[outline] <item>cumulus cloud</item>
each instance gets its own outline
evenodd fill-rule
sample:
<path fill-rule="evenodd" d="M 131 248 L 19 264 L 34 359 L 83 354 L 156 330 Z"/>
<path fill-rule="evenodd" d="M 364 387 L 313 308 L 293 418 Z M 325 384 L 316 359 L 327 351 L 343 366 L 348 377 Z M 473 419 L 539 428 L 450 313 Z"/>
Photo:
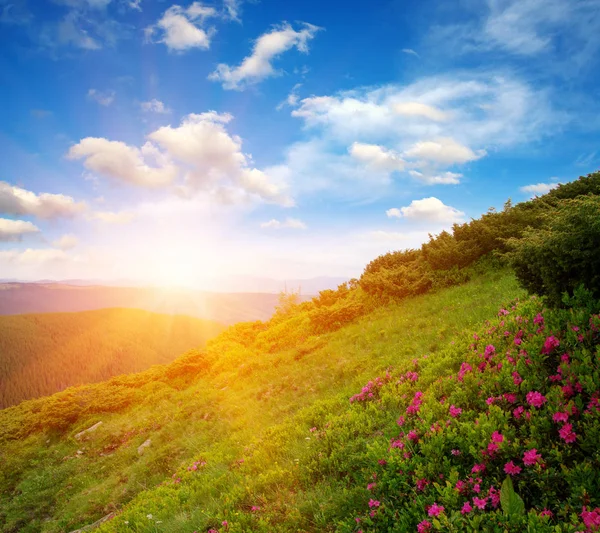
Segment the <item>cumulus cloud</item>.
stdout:
<path fill-rule="evenodd" d="M 92 88 L 89 89 L 87 94 L 88 98 L 94 101 L 103 106 L 108 107 L 114 102 L 116 94 L 113 90 L 102 92 Z"/>
<path fill-rule="evenodd" d="M 177 177 L 178 169 L 165 154 L 161 153 L 155 146 L 148 142 L 140 148 L 132 147 L 120 141 L 112 141 L 102 138 L 87 137 L 71 147 L 67 154 L 67 159 L 84 159 L 84 165 L 88 170 L 115 180 L 146 187 L 161 187 L 170 183 Z M 154 162 L 154 166 L 150 166 L 150 162 Z"/>
<path fill-rule="evenodd" d="M 543 195 L 555 188 L 558 187 L 559 183 L 536 183 L 538 184 L 533 184 L 521 187 L 519 191 L 533 195 Z"/>
<path fill-rule="evenodd" d="M 195 48 L 206 50 L 210 48 L 211 38 L 214 33 L 214 28 L 204 29 L 206 20 L 217 16 L 217 12 L 214 8 L 205 6 L 199 2 L 195 2 L 185 9 L 178 5 L 174 5 L 167 9 L 157 23 L 145 29 L 145 35 L 148 42 L 164 43 L 170 51 L 183 52 Z M 159 35 L 158 40 L 153 41 L 155 34 Z"/>
<path fill-rule="evenodd" d="M 170 113 L 170 109 L 165 106 L 163 102 L 157 99 L 153 99 L 145 102 L 141 102 L 140 106 L 142 111 L 150 113 L 162 114 L 166 114 Z"/>
<path fill-rule="evenodd" d="M 224 185 L 232 184 L 249 194 L 258 196 L 264 201 L 286 205 L 292 205 L 293 201 L 288 197 L 282 184 L 274 181 L 264 172 L 251 166 L 251 158 L 242 152 L 242 141 L 240 137 L 228 133 L 225 127 L 233 118 L 230 114 L 221 114 L 212 111 L 201 114 L 191 114 L 185 117 L 179 127 L 164 126 L 149 135 L 150 139 L 158 144 L 174 158 L 186 164 L 188 169 L 185 179 L 186 186 L 192 190 L 220 188 Z"/>
<path fill-rule="evenodd" d="M 279 111 L 287 106 L 294 107 L 298 106 L 299 98 L 297 91 L 303 85 L 298 82 L 292 89 L 284 101 L 283 101 L 275 108 Z"/>
<path fill-rule="evenodd" d="M 423 117 L 435 121 L 443 121 L 449 118 L 447 113 L 433 106 L 417 102 L 399 102 L 393 106 L 394 111 L 399 114 L 414 117 Z"/>
<path fill-rule="evenodd" d="M 302 23 L 300 30 L 294 30 L 291 25 L 285 23 L 262 35 L 256 40 L 251 55 L 246 57 L 241 64 L 235 67 L 225 64 L 219 64 L 214 72 L 209 75 L 208 80 L 221 82 L 224 89 L 243 90 L 246 86 L 260 82 L 264 79 L 278 74 L 272 64 L 275 59 L 283 53 L 293 48 L 305 53 L 308 53 L 308 43 L 320 28 L 309 23 Z"/>
<path fill-rule="evenodd" d="M 0 241 L 6 242 L 7 241 L 20 241 L 24 235 L 39 232 L 39 229 L 33 223 L 26 221 L 0 218 Z"/>
<path fill-rule="evenodd" d="M 351 145 L 349 151 L 350 155 L 357 160 L 371 168 L 378 171 L 390 172 L 401 171 L 405 170 L 406 162 L 396 153 L 386 149 L 378 145 L 360 143 L 356 142 Z"/>
<path fill-rule="evenodd" d="M 16 265 L 38 265 L 50 262 L 61 261 L 67 259 L 68 257 L 64 251 L 52 248 L 44 249 L 29 249 L 23 250 L 6 250 L 0 251 L 0 264 L 4 263 Z"/>
<path fill-rule="evenodd" d="M 110 211 L 98 211 L 90 214 L 89 218 L 103 223 L 120 225 L 121 224 L 126 224 L 130 222 L 135 218 L 135 214 L 127 211 L 114 212 Z"/>
<path fill-rule="evenodd" d="M 270 221 L 259 224 L 261 228 L 272 229 L 305 229 L 307 228 L 306 224 L 302 221 L 298 219 L 292 218 L 286 218 L 283 222 L 276 219 L 271 219 Z"/>
<path fill-rule="evenodd" d="M 486 155 L 486 150 L 479 150 L 475 152 L 468 147 L 461 144 L 452 138 L 441 138 L 433 141 L 422 141 L 416 143 L 403 153 L 405 156 L 416 159 L 421 159 L 445 165 L 463 164 L 480 158 Z"/>
<path fill-rule="evenodd" d="M 409 170 L 409 174 L 414 178 L 420 181 L 425 184 L 432 185 L 441 184 L 445 185 L 454 184 L 459 184 L 460 180 L 463 176 L 462 174 L 448 171 L 437 174 L 426 174 L 422 172 L 415 170 Z"/>
<path fill-rule="evenodd" d="M 58 239 L 52 242 L 52 245 L 56 248 L 63 250 L 69 250 L 74 248 L 79 244 L 79 239 L 75 235 L 71 234 L 65 234 Z"/>
<path fill-rule="evenodd" d="M 414 221 L 420 221 L 446 223 L 452 223 L 462 220 L 465 215 L 465 213 L 445 204 L 437 198 L 433 197 L 417 200 L 413 200 L 409 206 L 399 208 L 393 208 L 385 212 L 390 217 L 405 218 Z"/>
<path fill-rule="evenodd" d="M 10 184 L 6 182 L 0 181 L 0 213 L 18 216 L 34 216 L 38 218 L 46 219 L 62 217 L 70 217 L 82 212 L 87 208 L 85 202 L 76 202 L 72 197 L 60 194 L 43 193 L 39 195 L 35 193 Z"/>

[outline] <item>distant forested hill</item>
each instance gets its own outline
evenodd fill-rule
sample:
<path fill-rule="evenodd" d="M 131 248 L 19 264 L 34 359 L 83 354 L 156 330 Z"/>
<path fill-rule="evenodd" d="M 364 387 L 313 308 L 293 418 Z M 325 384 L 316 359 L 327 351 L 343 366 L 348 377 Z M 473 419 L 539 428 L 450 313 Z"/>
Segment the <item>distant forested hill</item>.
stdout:
<path fill-rule="evenodd" d="M 155 364 L 169 363 L 184 351 L 204 346 L 207 340 L 222 331 L 223 326 L 218 323 L 180 315 L 163 315 L 135 309 L 105 309 L 74 313 L 55 313 L 0 316 L 0 409 L 16 404 L 23 400 L 52 394 L 70 386 L 102 381 L 116 375 L 141 371 Z"/>
<path fill-rule="evenodd" d="M 0 315 L 8 315 L 24 313 L 61 312 L 83 311 L 107 308 L 122 307 L 142 309 L 158 313 L 183 314 L 199 318 L 216 321 L 228 325 L 243 321 L 266 320 L 271 317 L 279 301 L 279 295 L 272 293 L 221 293 L 182 289 L 163 289 L 148 287 L 88 286 L 71 285 L 60 283 L 13 283 L 0 283 Z"/>

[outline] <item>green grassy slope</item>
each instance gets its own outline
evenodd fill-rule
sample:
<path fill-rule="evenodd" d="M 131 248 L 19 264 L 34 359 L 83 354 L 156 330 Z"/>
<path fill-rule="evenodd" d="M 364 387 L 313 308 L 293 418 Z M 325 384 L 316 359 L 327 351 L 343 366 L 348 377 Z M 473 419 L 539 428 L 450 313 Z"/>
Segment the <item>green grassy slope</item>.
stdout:
<path fill-rule="evenodd" d="M 166 364 L 190 348 L 203 347 L 208 339 L 220 333 L 225 327 L 217 323 L 184 316 L 163 315 L 135 309 L 105 309 L 75 313 L 55 313 L 0 316 L 0 409 L 16 404 L 23 400 L 48 395 L 74 385 L 103 381 L 120 374 L 142 371 L 155 364 Z"/>
<path fill-rule="evenodd" d="M 349 397 L 376 375 L 425 354 L 434 359 L 455 336 L 494 315 L 501 304 L 523 295 L 512 275 L 502 270 L 477 277 L 466 284 L 383 307 L 333 333 L 296 338 L 289 349 L 277 350 L 261 326 L 232 328 L 212 342 L 204 353 L 192 352 L 163 368 L 66 391 L 48 398 L 26 402 L 0 412 L 0 530 L 4 532 L 70 531 L 119 510 L 120 516 L 101 527 L 101 531 L 205 531 L 220 524 L 225 512 L 230 522 L 237 514 L 246 517 L 245 531 L 332 531 L 326 507 L 334 501 L 341 505 L 356 499 L 343 485 L 337 486 L 334 480 L 325 488 L 310 481 L 312 495 L 285 481 L 297 480 L 298 459 L 307 442 L 306 424 L 322 416 L 345 416 Z M 264 518 L 252 506 L 260 507 L 269 495 L 273 496 L 273 506 Z M 74 435 L 100 421 L 104 423 L 94 432 L 77 441 Z M 248 478 L 244 458 L 251 454 L 258 469 Z M 330 466 L 319 465 L 323 475 L 340 459 L 333 458 Z M 152 442 L 140 455 L 137 448 L 149 438 Z"/>

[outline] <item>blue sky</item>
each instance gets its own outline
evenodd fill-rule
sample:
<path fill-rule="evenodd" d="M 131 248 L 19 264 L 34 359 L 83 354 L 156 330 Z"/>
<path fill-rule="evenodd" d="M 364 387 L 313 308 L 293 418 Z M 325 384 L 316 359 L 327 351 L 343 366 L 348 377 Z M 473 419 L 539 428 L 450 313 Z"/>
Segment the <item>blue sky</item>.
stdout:
<path fill-rule="evenodd" d="M 0 278 L 131 278 L 145 282 L 201 285 L 216 275 L 256 275 L 283 278 L 359 275 L 366 263 L 385 251 L 418 246 L 433 233 L 502 205 L 509 198 L 517 202 L 598 169 L 600 116 L 600 0 L 379 1 L 375 2 L 239 0 L 176 3 L 146 0 L 0 0 Z"/>

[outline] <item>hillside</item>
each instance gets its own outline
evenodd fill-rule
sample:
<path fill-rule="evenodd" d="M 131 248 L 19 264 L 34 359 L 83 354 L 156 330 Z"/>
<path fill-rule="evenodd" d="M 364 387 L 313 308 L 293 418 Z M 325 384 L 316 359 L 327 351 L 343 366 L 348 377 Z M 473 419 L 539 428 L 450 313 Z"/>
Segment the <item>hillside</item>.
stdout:
<path fill-rule="evenodd" d="M 183 352 L 192 348 L 202 348 L 208 339 L 218 334 L 225 327 L 217 323 L 184 316 L 162 315 L 134 309 L 105 309 L 76 313 L 53 313 L 0 316 L 0 409 L 24 400 L 52 394 L 71 386 L 104 381 L 116 375 L 147 370 L 151 365 L 168 363 Z"/>
<path fill-rule="evenodd" d="M 268 322 L 237 323 L 209 342 L 204 350 L 193 350 L 167 365 L 28 401 L 0 412 L 0 531 L 5 532 L 69 532 L 93 523 L 98 532 L 232 533 L 251 532 L 492 532 L 593 533 L 600 528 L 600 308 L 600 174 L 595 173 L 530 202 L 506 207 L 432 238 L 421 249 L 393 252 L 372 260 L 361 277 L 304 303 L 290 295 Z"/>
<path fill-rule="evenodd" d="M 164 289 L 145 287 L 85 286 L 54 283 L 12 283 L 0 283 L 0 315 L 28 313 L 65 312 L 83 311 L 115 307 L 136 308 L 158 313 L 183 314 L 207 320 L 213 320 L 227 325 L 242 321 L 267 320 L 274 312 L 278 302 L 278 294 L 260 293 L 222 293 L 175 289 Z"/>

